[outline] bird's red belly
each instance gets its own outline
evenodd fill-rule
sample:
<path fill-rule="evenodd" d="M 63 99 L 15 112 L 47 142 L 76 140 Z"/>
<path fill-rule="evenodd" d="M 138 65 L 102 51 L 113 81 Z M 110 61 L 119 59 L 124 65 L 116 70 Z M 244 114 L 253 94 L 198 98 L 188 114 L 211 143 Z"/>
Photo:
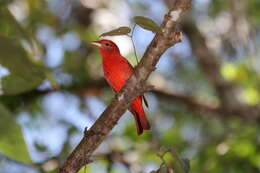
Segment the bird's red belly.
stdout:
<path fill-rule="evenodd" d="M 105 78 L 112 88 L 117 92 L 121 91 L 120 90 L 124 85 L 126 81 L 131 75 L 131 74 L 124 72 L 122 69 L 118 68 L 111 68 L 109 69 L 104 69 L 104 74 Z"/>

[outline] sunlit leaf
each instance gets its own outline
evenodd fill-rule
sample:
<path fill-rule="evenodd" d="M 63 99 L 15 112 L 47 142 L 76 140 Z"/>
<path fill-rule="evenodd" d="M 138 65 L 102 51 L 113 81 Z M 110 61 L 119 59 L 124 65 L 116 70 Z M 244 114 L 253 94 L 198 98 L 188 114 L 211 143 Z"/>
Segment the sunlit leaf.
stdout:
<path fill-rule="evenodd" d="M 251 156 L 249 155 L 254 155 L 254 154 L 256 150 L 256 148 L 252 142 L 245 140 L 240 140 L 239 143 L 234 144 L 233 148 L 232 146 L 232 151 L 239 157 L 245 158 Z"/>
<path fill-rule="evenodd" d="M 257 90 L 257 89 L 249 87 L 249 88 L 244 89 L 242 93 L 242 95 L 245 101 L 249 104 L 253 105 L 257 105 L 260 101 L 260 95 L 258 91 Z"/>
<path fill-rule="evenodd" d="M 9 157 L 16 160 L 24 162 L 30 162 L 30 158 L 27 149 L 23 136 L 20 126 L 17 124 L 12 115 L 0 102 L 0 118 L 1 116 L 0 123 L 0 132 L 1 130 L 0 137 L 0 152 Z"/>
<path fill-rule="evenodd" d="M 116 29 L 112 30 L 108 32 L 106 32 L 100 35 L 100 37 L 107 36 L 123 35 L 126 35 L 132 30 L 128 27 L 122 26 L 124 27 L 120 27 Z"/>
<path fill-rule="evenodd" d="M 159 25 L 151 19 L 146 17 L 140 16 L 135 16 L 133 19 L 136 24 L 145 29 L 151 31 L 155 33 L 161 32 L 162 31 Z"/>
<path fill-rule="evenodd" d="M 3 92 L 3 94 L 8 95 L 15 94 L 27 91 L 33 89 L 39 85 L 43 80 L 45 75 L 43 67 L 40 66 L 32 62 L 28 57 L 26 53 L 22 47 L 20 45 L 18 41 L 4 37 L 0 36 L 0 64 L 5 67 L 10 71 L 10 75 L 5 76 L 1 80 L 2 84 L 1 84 Z"/>
<path fill-rule="evenodd" d="M 235 65 L 234 65 L 230 63 L 227 63 L 223 64 L 221 68 L 221 72 L 224 77 L 229 80 L 233 80 L 236 76 L 236 69 Z"/>

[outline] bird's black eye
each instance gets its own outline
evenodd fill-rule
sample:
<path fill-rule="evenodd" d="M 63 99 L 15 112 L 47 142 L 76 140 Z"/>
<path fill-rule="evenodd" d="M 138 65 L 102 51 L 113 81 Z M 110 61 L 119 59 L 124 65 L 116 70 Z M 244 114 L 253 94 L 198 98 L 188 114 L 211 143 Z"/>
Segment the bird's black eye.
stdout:
<path fill-rule="evenodd" d="M 109 46 L 109 43 L 105 43 L 105 46 Z"/>

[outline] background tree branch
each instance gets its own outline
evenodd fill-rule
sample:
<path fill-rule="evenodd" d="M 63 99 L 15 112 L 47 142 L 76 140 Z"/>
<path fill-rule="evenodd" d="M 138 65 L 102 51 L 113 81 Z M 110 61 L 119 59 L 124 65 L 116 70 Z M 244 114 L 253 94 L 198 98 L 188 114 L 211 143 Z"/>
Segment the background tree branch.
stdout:
<path fill-rule="evenodd" d="M 215 56 L 213 52 L 207 47 L 206 41 L 204 37 L 200 32 L 196 25 L 191 20 L 187 19 L 182 23 L 183 32 L 184 31 L 190 40 L 191 45 L 193 52 L 197 59 L 199 65 L 207 78 L 215 89 L 217 95 L 220 101 L 219 112 L 229 116 L 235 115 L 240 117 L 246 120 L 259 120 L 260 110 L 259 105 L 251 106 L 241 102 L 238 97 L 237 91 L 237 87 L 235 83 L 225 80 L 220 72 L 220 66 L 221 58 Z"/>
<path fill-rule="evenodd" d="M 191 5 L 191 0 L 177 0 L 173 9 L 170 10 L 165 16 L 163 22 L 161 26 L 163 33 L 157 33 L 152 41 L 146 50 L 142 59 L 136 68 L 133 76 L 128 80 L 123 88 L 116 96 L 111 103 L 101 115 L 99 118 L 89 130 L 86 130 L 84 137 L 74 151 L 70 154 L 65 163 L 61 166 L 60 173 L 73 173 L 77 172 L 80 168 L 91 161 L 90 156 L 91 158 L 92 154 L 103 140 L 116 124 L 119 119 L 128 107 L 132 99 L 141 94 L 147 89 L 146 81 L 151 72 L 155 69 L 155 66 L 159 60 L 161 56 L 168 48 L 181 41 L 181 33 L 174 31 L 176 25 L 179 21 L 180 18 L 184 13 Z"/>

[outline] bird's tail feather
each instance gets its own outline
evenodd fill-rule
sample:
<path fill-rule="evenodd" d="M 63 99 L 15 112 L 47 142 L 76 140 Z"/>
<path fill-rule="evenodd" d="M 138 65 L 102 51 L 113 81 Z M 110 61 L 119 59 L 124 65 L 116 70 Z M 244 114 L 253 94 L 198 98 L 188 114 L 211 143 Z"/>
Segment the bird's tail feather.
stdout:
<path fill-rule="evenodd" d="M 138 97 L 134 99 L 131 105 L 131 109 L 130 109 L 133 114 L 135 118 L 137 130 L 137 134 L 140 135 L 142 134 L 144 130 L 148 130 L 150 129 L 150 125 L 148 119 L 147 119 L 144 111 L 142 105 L 142 97 Z"/>
<path fill-rule="evenodd" d="M 134 115 L 136 123 L 137 130 L 137 134 L 140 135 L 142 134 L 144 130 L 150 130 L 150 125 L 148 120 L 145 115 L 146 114 L 140 115 L 136 112 L 134 112 Z"/>

